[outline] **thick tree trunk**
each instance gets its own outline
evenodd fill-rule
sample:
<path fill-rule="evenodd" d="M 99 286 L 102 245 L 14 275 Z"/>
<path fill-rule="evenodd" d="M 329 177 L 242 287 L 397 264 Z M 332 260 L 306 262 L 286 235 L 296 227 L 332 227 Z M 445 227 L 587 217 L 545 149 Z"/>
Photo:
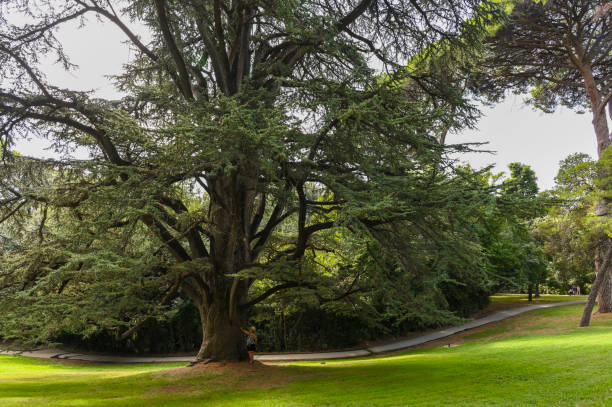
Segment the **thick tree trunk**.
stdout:
<path fill-rule="evenodd" d="M 612 255 L 612 245 L 610 241 L 608 241 L 606 246 L 607 246 L 606 252 L 604 256 L 597 256 L 602 260 L 599 267 L 597 269 L 596 277 L 591 289 L 583 314 L 580 325 L 582 327 L 589 326 L 593 308 L 601 286 L 604 282 L 607 276 L 605 271 L 610 267 L 610 258 Z"/>
<path fill-rule="evenodd" d="M 244 335 L 241 331 L 241 304 L 247 300 L 249 283 L 247 279 L 235 276 L 243 265 L 252 261 L 252 254 L 250 249 L 249 234 L 256 191 L 256 179 L 252 177 L 233 175 L 208 179 L 208 186 L 212 190 L 210 207 L 212 228 L 210 257 L 211 269 L 202 276 L 208 292 L 202 295 L 200 314 L 203 335 L 201 347 L 195 360 L 199 362 L 209 360 L 238 361 L 248 359 Z"/>
<path fill-rule="evenodd" d="M 248 356 L 242 332 L 240 330 L 240 316 L 236 309 L 230 319 L 229 308 L 227 302 L 216 301 L 206 310 L 201 310 L 200 315 L 201 319 L 203 336 L 201 346 L 196 358 L 196 361 L 200 362 L 210 360 L 237 361 L 248 359 Z"/>
<path fill-rule="evenodd" d="M 612 268 L 609 264 L 604 276 L 597 296 L 598 312 L 603 313 L 608 313 L 612 312 Z"/>
<path fill-rule="evenodd" d="M 597 88 L 591 67 L 588 65 L 584 65 L 580 68 L 585 84 L 586 91 L 591 103 L 591 107 L 593 114 L 593 124 L 597 142 L 598 157 L 601 157 L 602 153 L 610 144 L 610 135 L 606 115 L 605 109 L 600 109 L 601 96 Z"/>

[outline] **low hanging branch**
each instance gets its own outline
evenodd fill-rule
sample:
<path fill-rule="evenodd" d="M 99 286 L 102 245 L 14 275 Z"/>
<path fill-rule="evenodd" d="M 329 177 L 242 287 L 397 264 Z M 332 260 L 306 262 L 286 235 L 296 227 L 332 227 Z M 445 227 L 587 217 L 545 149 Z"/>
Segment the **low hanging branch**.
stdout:
<path fill-rule="evenodd" d="M 280 291 L 292 288 L 303 287 L 312 289 L 316 289 L 318 287 L 312 283 L 300 282 L 285 282 L 285 283 L 274 286 L 255 298 L 249 301 L 240 304 L 239 306 L 242 308 L 247 308 L 259 303 L 267 298 Z"/>

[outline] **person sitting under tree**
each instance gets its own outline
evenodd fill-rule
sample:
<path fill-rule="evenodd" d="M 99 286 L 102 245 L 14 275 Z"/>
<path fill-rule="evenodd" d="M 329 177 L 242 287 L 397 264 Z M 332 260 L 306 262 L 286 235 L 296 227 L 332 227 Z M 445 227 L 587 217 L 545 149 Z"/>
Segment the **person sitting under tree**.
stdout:
<path fill-rule="evenodd" d="M 253 364 L 254 362 L 254 352 L 256 351 L 257 337 L 255 333 L 255 327 L 253 326 L 252 325 L 248 331 L 241 327 L 242 332 L 249 336 L 247 336 L 247 339 L 246 343 L 247 345 L 247 349 L 249 356 L 249 364 Z"/>

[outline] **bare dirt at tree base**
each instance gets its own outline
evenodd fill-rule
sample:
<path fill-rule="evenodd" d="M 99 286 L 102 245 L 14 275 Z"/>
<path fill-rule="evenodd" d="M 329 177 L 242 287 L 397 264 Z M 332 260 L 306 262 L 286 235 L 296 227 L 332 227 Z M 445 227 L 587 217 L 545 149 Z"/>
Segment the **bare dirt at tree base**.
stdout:
<path fill-rule="evenodd" d="M 292 367 L 279 366 L 257 362 L 250 364 L 246 362 L 213 362 L 205 364 L 199 364 L 189 367 L 183 367 L 156 373 L 155 377 L 170 381 L 189 381 L 189 384 L 178 383 L 158 387 L 156 391 L 176 393 L 191 393 L 198 392 L 204 385 L 211 388 L 220 385 L 227 386 L 239 390 L 258 388 L 268 388 L 287 385 L 295 380 L 304 378 L 313 374 L 298 368 Z M 202 378 L 195 384 L 190 379 Z"/>

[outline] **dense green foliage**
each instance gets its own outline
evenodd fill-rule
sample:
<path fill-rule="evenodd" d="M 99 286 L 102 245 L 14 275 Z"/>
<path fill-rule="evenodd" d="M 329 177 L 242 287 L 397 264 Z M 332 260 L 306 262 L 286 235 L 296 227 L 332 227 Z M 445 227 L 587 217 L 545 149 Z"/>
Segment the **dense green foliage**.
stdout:
<path fill-rule="evenodd" d="M 507 178 L 503 173 L 495 174 L 490 170 L 480 171 L 478 181 L 483 188 L 488 187 L 492 190 L 489 202 L 481 207 L 476 216 L 470 219 L 475 234 L 486 257 L 485 267 L 488 271 L 491 292 L 503 291 L 508 292 L 528 291 L 545 280 L 546 272 L 546 261 L 540 248 L 531 233 L 531 224 L 533 219 L 545 213 L 548 200 L 537 195 L 538 190 L 535 173 L 528 166 L 518 163 L 510 163 Z M 467 174 L 475 172 L 467 166 L 462 171 Z"/>
<path fill-rule="evenodd" d="M 547 283 L 549 290 L 566 293 L 572 285 L 579 285 L 583 291 L 593 282 L 595 269 L 594 258 L 594 248 L 597 242 L 599 233 L 595 230 L 593 220 L 595 182 L 596 176 L 596 164 L 588 155 L 579 153 L 569 156 L 560 162 L 560 167 L 557 175 L 555 188 L 547 193 L 557 202 L 550 209 L 547 215 L 534 223 L 534 233 L 537 240 L 550 260 L 549 267 L 551 275 Z"/>

